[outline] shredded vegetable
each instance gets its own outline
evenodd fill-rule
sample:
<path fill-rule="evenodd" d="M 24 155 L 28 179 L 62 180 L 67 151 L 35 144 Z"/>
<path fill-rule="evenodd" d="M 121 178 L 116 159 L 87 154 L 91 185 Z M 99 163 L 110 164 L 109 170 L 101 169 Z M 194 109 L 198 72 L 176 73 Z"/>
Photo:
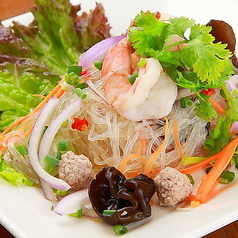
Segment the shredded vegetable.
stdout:
<path fill-rule="evenodd" d="M 190 201 L 192 208 L 206 202 L 217 185 L 219 179 L 224 184 L 232 183 L 236 174 L 229 170 L 232 166 L 237 168 L 236 150 L 238 145 L 236 125 L 238 118 L 238 93 L 236 89 L 229 90 L 230 86 L 229 78 L 235 71 L 230 59 L 232 54 L 222 42 L 214 44 L 214 36 L 210 35 L 211 28 L 205 25 L 196 24 L 194 20 L 183 17 L 160 20 L 161 13 L 139 12 L 125 35 L 117 36 L 102 40 L 80 56 L 78 64 L 70 63 L 58 83 L 47 95 L 43 95 L 40 103 L 27 115 L 18 119 L 0 134 L 0 174 L 14 185 L 19 183 L 41 187 L 47 200 L 59 201 L 52 210 L 60 215 L 97 217 L 98 213 L 108 223 L 112 225 L 116 234 L 125 234 L 128 229 L 122 224 L 130 224 L 129 217 L 134 222 L 150 216 L 151 199 L 156 190 L 156 176 L 167 167 L 172 167 L 182 174 L 181 179 L 189 179 L 188 185 L 199 183 L 197 191 L 182 197 Z M 211 167 L 210 171 L 199 181 L 193 180 L 192 173 Z M 153 188 L 149 195 L 143 195 L 148 181 Z M 136 207 L 137 216 L 133 214 L 128 207 Z M 102 195 L 103 199 L 96 197 L 89 197 L 94 193 Z M 104 208 L 99 204 L 108 200 Z M 98 189 L 88 191 L 94 185 Z M 190 28 L 189 38 L 185 33 Z M 158 111 L 163 113 L 161 117 L 157 116 Z M 72 55 L 73 51 L 62 53 Z M 175 181 L 178 186 L 184 182 Z M 80 181 L 73 178 L 79 175 Z M 125 218 L 124 223 L 116 224 Z M 102 175 L 106 168 L 109 172 Z M 112 220 L 117 214 L 119 219 Z M 90 175 L 97 177 L 93 181 Z M 146 205 L 144 199 L 150 201 Z M 77 173 L 71 168 L 77 168 Z M 64 173 L 61 171 L 62 162 Z M 87 210 L 86 205 L 92 206 Z"/>

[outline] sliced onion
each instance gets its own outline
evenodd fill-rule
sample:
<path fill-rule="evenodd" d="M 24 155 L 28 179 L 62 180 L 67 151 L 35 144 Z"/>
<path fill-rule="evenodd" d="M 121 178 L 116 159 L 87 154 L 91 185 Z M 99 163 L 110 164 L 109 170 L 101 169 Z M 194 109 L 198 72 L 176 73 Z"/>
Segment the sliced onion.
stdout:
<path fill-rule="evenodd" d="M 43 160 L 49 152 L 51 145 L 56 134 L 64 121 L 68 120 L 71 117 L 77 112 L 78 112 L 81 106 L 81 103 L 82 99 L 78 97 L 78 98 L 73 101 L 62 110 L 61 113 L 56 116 L 51 122 L 44 134 L 41 141 L 39 148 L 39 158 L 41 165 Z"/>
<path fill-rule="evenodd" d="M 40 179 L 51 185 L 51 187 L 62 190 L 67 190 L 71 187 L 66 182 L 51 175 L 44 170 L 41 165 L 39 161 L 38 154 L 38 149 L 40 141 L 40 139 L 45 128 L 46 122 L 48 121 L 52 114 L 59 101 L 57 98 L 51 98 L 48 103 L 46 103 L 39 115 L 32 130 L 29 140 L 28 149 L 28 153 L 30 162 L 35 172 L 36 172 Z"/>
<path fill-rule="evenodd" d="M 226 85 L 229 91 L 230 92 L 234 90 L 238 90 L 238 75 L 235 75 L 231 76 L 229 80 L 226 81 Z"/>
<path fill-rule="evenodd" d="M 73 193 L 69 195 L 68 195 L 59 201 L 56 205 L 53 210 L 54 212 L 60 215 L 64 215 L 74 213 L 81 209 L 84 204 L 88 202 L 89 198 L 88 197 L 88 191 L 89 190 L 85 189 Z"/>
<path fill-rule="evenodd" d="M 237 132 L 238 132 L 238 121 L 237 121 L 233 123 L 230 129 L 230 130 L 232 133 Z"/>
<path fill-rule="evenodd" d="M 78 65 L 82 66 L 83 69 L 85 69 L 89 67 L 95 63 L 103 59 L 105 55 L 109 48 L 113 46 L 119 41 L 124 38 L 125 38 L 125 35 L 121 35 L 123 36 L 117 36 L 109 38 L 106 39 L 101 41 L 93 46 L 84 53 L 83 53 L 79 59 Z"/>
<path fill-rule="evenodd" d="M 99 217 L 93 208 L 91 202 L 90 204 L 90 200 L 89 203 L 84 205 L 83 204 L 82 211 L 84 217 L 93 218 L 97 218 Z"/>

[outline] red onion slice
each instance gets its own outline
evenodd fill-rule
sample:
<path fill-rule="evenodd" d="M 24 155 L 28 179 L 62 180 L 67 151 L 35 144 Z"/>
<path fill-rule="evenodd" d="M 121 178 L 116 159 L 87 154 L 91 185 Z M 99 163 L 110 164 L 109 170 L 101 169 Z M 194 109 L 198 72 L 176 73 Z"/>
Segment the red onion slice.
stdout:
<path fill-rule="evenodd" d="M 238 121 L 237 121 L 233 123 L 230 129 L 230 133 L 231 132 L 233 133 L 238 132 Z"/>
<path fill-rule="evenodd" d="M 226 85 L 229 91 L 230 92 L 234 90 L 238 90 L 238 75 L 235 75 L 231 76 L 229 80 L 226 81 Z"/>
<path fill-rule="evenodd" d="M 123 35 L 121 36 L 117 36 L 109 38 L 106 39 L 101 41 L 90 48 L 84 53 L 80 56 L 79 60 L 78 65 L 82 66 L 83 69 L 85 69 L 89 67 L 95 63 L 103 59 L 106 53 L 110 47 L 114 46 L 117 42 L 126 37 L 127 36 Z"/>
<path fill-rule="evenodd" d="M 30 162 L 35 172 L 36 172 L 40 179 L 49 184 L 53 187 L 57 189 L 64 190 L 64 191 L 69 189 L 71 187 L 66 182 L 51 175 L 44 170 L 41 165 L 39 161 L 38 154 L 38 149 L 40 141 L 40 139 L 44 130 L 46 124 L 53 112 L 59 101 L 59 99 L 55 98 L 51 98 L 48 103 L 46 103 L 39 115 L 32 130 L 29 140 L 28 147 L 28 153 Z"/>
<path fill-rule="evenodd" d="M 43 164 L 43 160 L 49 152 L 51 145 L 56 134 L 64 121 L 68 120 L 71 117 L 77 112 L 78 112 L 81 106 L 81 103 L 82 99 L 78 97 L 78 98 L 73 101 L 62 110 L 61 113 L 56 116 L 51 122 L 44 134 L 41 141 L 39 148 L 39 159 L 41 164 Z"/>
<path fill-rule="evenodd" d="M 53 210 L 54 212 L 60 215 L 66 215 L 68 214 L 77 212 L 78 210 L 82 208 L 82 207 L 88 200 L 88 191 L 89 190 L 85 189 L 73 193 L 65 197 L 59 201 L 56 205 Z"/>

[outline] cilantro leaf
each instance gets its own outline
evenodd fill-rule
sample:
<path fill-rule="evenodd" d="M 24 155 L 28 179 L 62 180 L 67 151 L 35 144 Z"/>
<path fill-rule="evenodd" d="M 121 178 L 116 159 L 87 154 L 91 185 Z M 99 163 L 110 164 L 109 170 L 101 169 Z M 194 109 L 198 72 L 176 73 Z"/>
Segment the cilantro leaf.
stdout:
<path fill-rule="evenodd" d="M 210 33 L 211 27 L 204 25 L 196 24 L 194 20 L 184 17 L 172 18 L 162 21 L 158 20 L 153 13 L 141 11 L 135 18 L 133 26 L 129 28 L 129 39 L 132 43 L 137 53 L 143 57 L 152 57 L 158 59 L 164 69 L 170 76 L 175 83 L 180 87 L 187 88 L 198 95 L 199 102 L 196 105 L 196 114 L 203 119 L 209 121 L 218 115 L 208 100 L 200 94 L 201 90 L 205 90 L 211 88 L 217 88 L 223 86 L 225 82 L 234 71 L 234 68 L 230 60 L 232 53 L 226 48 L 227 44 L 218 43 L 214 43 L 214 38 Z"/>
<path fill-rule="evenodd" d="M 191 71 L 197 75 L 192 77 L 196 79 L 197 91 L 206 88 L 222 86 L 224 83 L 233 72 L 233 67 L 229 59 L 231 56 L 231 52 L 226 48 L 226 44 L 217 43 L 213 43 L 214 38 L 210 33 L 211 29 L 212 28 L 204 25 L 196 24 L 194 20 L 184 17 L 174 18 L 164 21 L 159 21 L 153 13 L 140 11 L 142 12 L 135 17 L 133 26 L 129 28 L 129 39 L 133 44 L 133 46 L 138 54 L 144 57 L 153 57 L 158 59 L 162 64 L 165 63 L 167 71 L 182 71 Z M 181 37 L 181 41 L 175 42 L 169 45 L 168 46 L 169 40 L 175 35 Z M 177 83 L 181 79 L 179 74 L 171 73 L 175 76 L 176 74 L 177 78 L 172 79 Z M 181 48 L 176 50 L 170 50 L 177 45 L 181 45 Z M 190 32 L 188 38 L 186 35 L 189 30 Z M 176 69 L 173 65 L 177 65 Z M 187 77 L 186 80 L 191 81 Z"/>
<path fill-rule="evenodd" d="M 138 54 L 139 54 L 143 57 L 147 56 L 152 57 L 151 51 L 152 52 L 154 52 L 162 49 L 166 41 L 169 28 L 169 24 L 158 21 L 154 14 L 148 11 L 144 13 L 142 10 L 141 13 L 136 16 L 134 22 L 135 22 L 135 26 L 130 27 L 129 30 L 129 35 L 130 39 L 133 43 L 134 48 L 136 49 Z"/>
<path fill-rule="evenodd" d="M 208 100 L 209 98 L 209 97 L 201 93 L 202 94 L 198 94 L 199 98 L 199 103 L 195 104 L 195 111 L 197 116 L 206 121 L 211 121 L 212 119 L 217 117 L 217 113 L 216 111 Z"/>

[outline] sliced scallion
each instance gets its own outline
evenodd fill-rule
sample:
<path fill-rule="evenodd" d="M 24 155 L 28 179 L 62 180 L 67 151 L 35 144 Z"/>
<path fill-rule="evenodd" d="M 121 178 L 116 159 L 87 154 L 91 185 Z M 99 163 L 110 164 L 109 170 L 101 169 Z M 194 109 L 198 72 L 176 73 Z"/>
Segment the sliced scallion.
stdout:
<path fill-rule="evenodd" d="M 44 159 L 44 162 L 53 167 L 56 167 L 59 161 L 60 160 L 55 157 L 48 154 Z"/>
<path fill-rule="evenodd" d="M 68 74 L 72 72 L 79 76 L 82 71 L 82 66 L 74 65 L 68 67 L 67 72 Z"/>
<path fill-rule="evenodd" d="M 122 235 L 128 232 L 128 228 L 125 226 L 119 225 L 115 225 L 113 228 L 114 232 L 119 235 Z"/>
<path fill-rule="evenodd" d="M 95 62 L 94 65 L 97 69 L 101 70 L 102 69 L 103 61 L 97 61 L 99 62 Z"/>
<path fill-rule="evenodd" d="M 128 78 L 128 79 L 131 84 L 134 84 L 135 81 L 138 76 L 138 73 L 135 73 Z"/>
<path fill-rule="evenodd" d="M 82 209 L 82 208 L 77 211 L 78 212 L 72 213 L 70 213 L 69 216 L 80 218 L 83 216 Z"/>
<path fill-rule="evenodd" d="M 68 140 L 64 139 L 60 139 L 62 140 L 59 140 L 57 144 L 57 148 L 59 152 L 66 151 L 68 151 L 69 145 Z"/>
<path fill-rule="evenodd" d="M 57 196 L 62 196 L 63 197 L 67 195 L 68 195 L 68 191 L 57 190 L 55 193 Z"/>
<path fill-rule="evenodd" d="M 87 87 L 87 84 L 83 82 L 81 83 L 77 83 L 75 87 L 78 88 L 83 89 Z"/>
<path fill-rule="evenodd" d="M 24 145 L 19 145 L 15 147 L 20 154 L 23 155 L 24 155 L 28 154 L 28 150 L 26 146 Z"/>
<path fill-rule="evenodd" d="M 228 184 L 234 180 L 235 178 L 235 173 L 230 171 L 224 170 L 220 175 L 218 181 L 219 183 L 224 184 Z M 209 167 L 206 169 L 206 173 L 209 173 L 212 168 L 213 167 Z"/>
<path fill-rule="evenodd" d="M 111 215 L 115 213 L 117 211 L 115 210 L 104 210 L 103 213 L 103 215 Z"/>
<path fill-rule="evenodd" d="M 71 85 L 72 85 L 78 82 L 78 77 L 80 77 L 73 72 L 71 72 L 65 76 L 65 79 L 66 83 L 70 84 Z"/>
<path fill-rule="evenodd" d="M 193 104 L 192 100 L 188 97 L 183 97 L 180 101 L 182 109 L 183 108 L 185 108 L 193 105 Z"/>
<path fill-rule="evenodd" d="M 141 58 L 139 62 L 136 64 L 140 67 L 143 67 L 146 63 L 147 60 L 145 58 Z"/>
<path fill-rule="evenodd" d="M 190 181 L 190 182 L 193 186 L 195 183 L 195 182 L 192 175 L 190 174 L 186 174 L 186 175 Z"/>
<path fill-rule="evenodd" d="M 87 98 L 87 94 L 82 90 L 80 88 L 76 88 L 74 91 L 76 95 L 82 98 L 82 99 L 86 99 Z"/>

